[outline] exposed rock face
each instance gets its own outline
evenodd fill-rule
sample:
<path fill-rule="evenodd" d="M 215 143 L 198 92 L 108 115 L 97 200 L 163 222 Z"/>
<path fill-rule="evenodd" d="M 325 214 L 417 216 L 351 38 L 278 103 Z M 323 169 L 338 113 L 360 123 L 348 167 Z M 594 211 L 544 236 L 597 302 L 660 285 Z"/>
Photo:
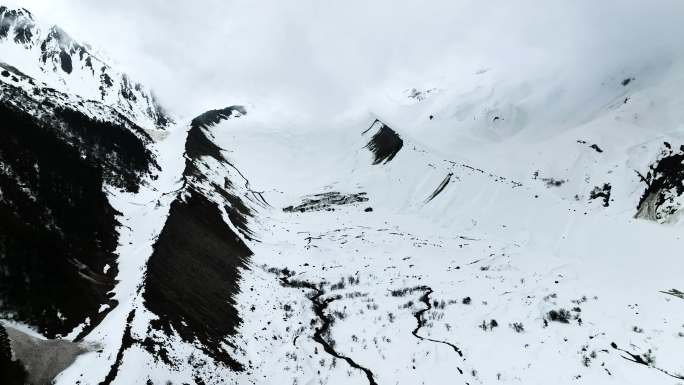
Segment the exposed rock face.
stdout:
<path fill-rule="evenodd" d="M 199 342 L 202 350 L 217 361 L 235 370 L 243 370 L 243 365 L 233 359 L 225 347 L 225 338 L 233 334 L 241 320 L 232 298 L 238 292 L 241 270 L 245 269 L 252 253 L 249 248 L 225 220 L 222 213 L 226 213 L 230 223 L 248 239 L 250 234 L 246 218 L 252 215 L 252 211 L 244 200 L 236 194 L 231 178 L 231 166 L 221 153 L 221 149 L 211 141 L 207 130 L 221 121 L 246 114 L 245 108 L 238 106 L 232 106 L 225 109 L 206 112 L 192 120 L 185 147 L 186 165 L 183 175 L 184 186 L 171 206 L 167 221 L 154 247 L 154 252 L 149 260 L 144 295 L 146 307 L 160 318 L 152 323 L 152 327 L 169 335 L 177 333 L 182 340 L 189 343 Z M 149 339 L 146 348 L 154 350 L 156 345 L 154 339 Z M 216 178 L 223 178 L 223 184 L 215 183 Z"/>
<path fill-rule="evenodd" d="M 22 88 L 0 82 L 0 118 L 3 138 L 0 142 L 0 229 L 0 306 L 0 311 L 15 319 L 37 327 L 48 338 L 66 334 L 89 318 L 89 325 L 83 329 L 84 334 L 107 313 L 98 311 L 103 304 L 114 306 L 107 293 L 114 287 L 116 273 L 117 213 L 109 203 L 104 190 L 105 185 L 128 191 L 137 191 L 143 177 L 152 173 L 156 164 L 146 145 L 150 140 L 142 129 L 114 110 L 96 103 L 69 105 L 67 96 L 54 90 L 44 90 L 37 94 L 30 94 Z"/>
<path fill-rule="evenodd" d="M 636 217 L 648 219 L 660 222 L 665 222 L 672 218 L 682 207 L 681 197 L 684 192 L 684 146 L 680 146 L 679 151 L 675 151 L 669 143 L 665 142 L 665 148 L 661 153 L 659 159 L 650 166 L 646 175 L 639 173 L 641 179 L 647 186 L 638 204 Z"/>
<path fill-rule="evenodd" d="M 174 329 L 183 340 L 189 343 L 199 342 L 208 355 L 236 370 L 242 369 L 242 365 L 231 358 L 228 352 L 221 346 L 224 338 L 232 334 L 241 321 L 238 313 L 231 298 L 239 289 L 240 270 L 244 269 L 252 252 L 222 219 L 220 207 L 195 191 L 189 190 L 189 196 L 174 201 L 165 226 L 155 246 L 155 250 L 148 264 L 148 272 L 146 281 L 145 302 L 148 309 L 160 317 L 153 323 L 153 327 L 172 335 Z"/>
<path fill-rule="evenodd" d="M 156 100 L 152 93 L 144 88 L 141 84 L 131 81 L 127 75 L 115 70 L 89 47 L 74 40 L 64 31 L 56 26 L 45 27 L 38 24 L 30 12 L 24 9 L 11 9 L 0 5 L 0 46 L 18 56 L 22 56 L 22 63 L 31 63 L 22 70 L 34 78 L 60 91 L 76 93 L 88 99 L 97 100 L 115 108 L 127 117 L 146 129 L 153 128 L 166 129 L 174 122 Z"/>
<path fill-rule="evenodd" d="M 218 365 L 240 371 L 244 365 L 233 358 L 227 338 L 234 334 L 241 321 L 233 299 L 252 252 L 242 239 L 253 239 L 248 220 L 254 213 L 253 203 L 266 205 L 260 193 L 249 190 L 249 182 L 228 160 L 213 140 L 211 130 L 220 122 L 247 114 L 241 105 L 205 112 L 190 123 L 185 147 L 181 189 L 168 192 L 174 194 L 164 226 L 153 243 L 144 280 L 136 283 L 142 309 L 114 301 L 119 270 L 118 247 L 125 217 L 109 201 L 118 193 L 159 192 L 157 181 L 160 169 L 155 157 L 153 137 L 173 123 L 149 91 L 100 59 L 90 47 L 79 43 L 58 27 L 42 28 L 28 11 L 0 7 L 0 48 L 13 53 L 1 59 L 23 64 L 21 69 L 0 61 L 0 238 L 0 312 L 2 316 L 29 325 L 49 339 L 39 340 L 14 330 L 10 335 L 0 328 L 0 364 L 2 384 L 48 383 L 84 350 L 77 344 L 60 338 L 78 341 L 125 305 L 128 316 L 121 329 L 107 330 L 122 342 L 101 360 L 110 372 L 97 380 L 108 383 L 118 378 L 120 368 L 131 347 L 142 347 L 169 367 L 176 365 L 166 353 L 169 336 L 204 354 Z M 132 324 L 152 314 L 156 317 L 145 333 L 133 330 Z"/>
<path fill-rule="evenodd" d="M 368 129 L 363 133 L 374 132 L 373 136 L 366 146 L 366 148 L 372 152 L 374 156 L 373 164 L 389 163 L 403 147 L 403 141 L 397 133 L 389 127 L 380 121 L 376 119 L 369 129 Z"/>
<path fill-rule="evenodd" d="M 300 212 L 334 210 L 334 206 L 350 205 L 356 203 L 365 202 L 369 200 L 364 192 L 359 193 L 343 194 L 339 192 L 328 192 L 326 193 L 317 194 L 305 197 L 301 203 L 295 206 L 287 206 L 282 210 L 286 212 Z"/>
<path fill-rule="evenodd" d="M 610 204 L 612 187 L 610 183 L 605 183 L 601 186 L 595 186 L 590 193 L 589 200 L 601 199 L 603 203 L 602 203 L 604 207 L 609 207 Z"/>

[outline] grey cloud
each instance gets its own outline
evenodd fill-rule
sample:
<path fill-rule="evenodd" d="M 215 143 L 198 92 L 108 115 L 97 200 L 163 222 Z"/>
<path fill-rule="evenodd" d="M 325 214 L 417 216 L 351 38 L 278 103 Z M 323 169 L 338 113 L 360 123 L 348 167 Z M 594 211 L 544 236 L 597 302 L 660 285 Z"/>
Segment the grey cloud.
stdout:
<path fill-rule="evenodd" d="M 151 86 L 170 108 L 188 117 L 208 108 L 243 102 L 267 102 L 314 115 L 329 115 L 366 103 L 387 90 L 424 79 L 458 78 L 459 74 L 485 67 L 510 69 L 512 75 L 523 77 L 541 70 L 555 69 L 574 81 L 596 81 L 592 75 L 648 64 L 649 60 L 669 60 L 683 52 L 684 21 L 684 2 L 673 0 L 640 1 L 634 0 L 515 1 L 505 0 L 437 0 L 433 1 L 375 0 L 322 1 L 172 0 L 126 0 L 112 1 L 68 0 L 23 0 L 22 4 L 61 25 L 78 39 L 89 41 L 117 60 L 124 69 Z"/>

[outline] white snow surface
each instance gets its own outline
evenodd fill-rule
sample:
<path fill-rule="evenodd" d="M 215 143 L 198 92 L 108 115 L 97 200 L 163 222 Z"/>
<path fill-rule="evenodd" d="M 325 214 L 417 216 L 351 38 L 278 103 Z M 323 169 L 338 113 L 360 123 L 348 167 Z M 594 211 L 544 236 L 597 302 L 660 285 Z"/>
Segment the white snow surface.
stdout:
<path fill-rule="evenodd" d="M 662 292 L 682 286 L 681 231 L 676 218 L 667 226 L 633 218 L 645 186 L 634 171 L 646 172 L 666 140 L 676 147 L 682 143 L 683 97 L 673 91 L 684 86 L 681 63 L 675 63 L 662 73 L 639 72 L 626 87 L 621 82 L 632 74 L 619 74 L 596 87 L 600 92 L 569 101 L 550 97 L 570 92 L 549 81 L 508 85 L 494 73 L 472 74 L 472 89 L 440 89 L 418 103 L 399 96 L 374 115 L 362 113 L 307 127 L 254 107 L 243 120 L 225 122 L 212 130 L 217 142 L 274 208 L 260 212 L 252 269 L 244 274 L 239 301 L 244 322 L 233 342 L 244 349 L 243 361 L 253 364 L 249 371 L 222 379 L 234 383 L 348 384 L 369 383 L 362 372 L 329 355 L 311 338 L 320 323 L 312 310 L 311 290 L 284 287 L 268 268 L 290 269 L 296 279 L 322 285 L 326 298 L 343 295 L 325 310 L 336 318 L 329 337 L 339 352 L 372 371 L 378 384 L 524 383 L 676 384 L 684 370 L 681 351 L 684 328 L 684 304 L 681 299 Z M 372 132 L 360 135 L 377 116 L 404 138 L 404 148 L 387 164 L 373 166 L 371 154 L 364 148 Z M 366 192 L 370 201 L 319 212 L 286 213 L 281 208 L 298 204 L 303 196 L 332 191 L 347 193 Z M 424 314 L 427 323 L 417 334 L 459 346 L 463 358 L 447 345 L 413 337 L 423 289 L 395 298 L 390 291 L 424 285 L 434 289 L 429 299 L 440 304 Z M 613 186 L 609 207 L 588 199 L 589 191 L 605 182 Z M 648 366 L 628 361 L 629 355 L 612 347 L 611 343 L 633 354 L 655 358 Z M 550 320 L 549 311 L 566 309 L 572 317 L 567 324 Z M 449 172 L 453 174 L 450 184 L 430 202 L 425 201 Z M 548 186 L 542 177 L 566 181 L 560 187 Z M 593 143 L 601 147 L 601 153 L 589 147 Z"/>
<path fill-rule="evenodd" d="M 236 373 L 210 362 L 197 348 L 172 340 L 178 367 L 167 368 L 138 346 L 127 351 L 116 383 L 194 383 L 197 377 L 209 384 L 367 384 L 365 373 L 330 355 L 313 338 L 321 323 L 312 306 L 313 290 L 283 286 L 279 269 L 295 272 L 290 279 L 311 282 L 325 292 L 321 298 L 335 298 L 323 312 L 335 319 L 326 338 L 339 354 L 370 370 L 377 384 L 491 384 L 496 383 L 677 384 L 684 369 L 681 353 L 684 333 L 684 302 L 663 292 L 682 287 L 681 228 L 676 217 L 666 225 L 633 218 L 644 187 L 634 170 L 646 171 L 666 140 L 677 146 L 682 143 L 683 97 L 673 91 L 684 86 L 682 67 L 676 63 L 654 79 L 642 72 L 625 87 L 621 83 L 628 73 L 606 80 L 601 94 L 558 105 L 548 95 L 565 91 L 547 82 L 501 86 L 495 72 L 472 74 L 472 89 L 450 89 L 445 85 L 418 102 L 401 91 L 376 113 L 359 112 L 322 122 L 302 124 L 298 116 L 252 105 L 240 119 L 230 119 L 208 129 L 229 160 L 249 179 L 252 190 L 262 191 L 271 208 L 260 208 L 251 225 L 260 242 L 248 242 L 254 253 L 250 269 L 242 273 L 241 292 L 236 298 L 243 321 L 237 334 L 227 339 L 236 346 L 235 357 L 247 370 Z M 378 117 L 401 136 L 405 144 L 393 160 L 377 166 L 365 146 L 375 131 L 362 134 Z M 370 201 L 334 207 L 335 211 L 283 212 L 282 207 L 299 204 L 304 196 L 334 191 L 346 194 L 364 192 Z M 613 185 L 609 207 L 588 199 L 589 191 L 605 182 Z M 432 308 L 420 316 L 427 322 L 416 333 L 431 340 L 420 340 L 413 335 L 428 286 Z M 568 323 L 552 320 L 549 311 L 568 310 Z M 433 200 L 425 202 L 450 172 L 451 180 Z M 631 361 L 628 352 L 652 361 L 645 366 Z M 566 181 L 558 187 L 547 185 L 543 177 Z M 204 172 L 229 172 L 215 165 Z M 76 364 L 70 373 L 83 372 L 84 366 Z M 459 347 L 463 357 L 448 345 L 444 341 Z M 395 296 L 391 291 L 416 288 Z M 590 148 L 597 143 L 603 153 Z"/>
<path fill-rule="evenodd" d="M 200 170 L 215 182 L 229 176 L 241 196 L 251 201 L 248 189 L 261 192 L 271 207 L 259 207 L 249 224 L 258 241 L 245 240 L 254 253 L 235 299 L 243 321 L 236 335 L 225 338 L 235 346 L 234 358 L 246 366 L 244 372 L 233 372 L 205 356 L 198 347 L 171 335 L 166 346 L 176 365 L 170 368 L 136 344 L 126 350 L 114 384 L 204 383 L 209 384 L 368 384 L 365 373 L 330 355 L 313 338 L 322 324 L 312 305 L 313 290 L 284 285 L 282 269 L 293 272 L 289 279 L 315 284 L 331 302 L 323 313 L 335 320 L 325 338 L 339 354 L 370 370 L 377 384 L 576 384 L 684 384 L 684 372 L 684 299 L 664 292 L 673 289 L 684 290 L 680 214 L 676 213 L 663 224 L 634 218 L 637 205 L 646 187 L 635 171 L 646 172 L 667 141 L 677 148 L 684 143 L 684 62 L 676 60 L 611 69 L 576 82 L 557 73 L 529 73 L 491 68 L 460 74 L 437 84 L 431 80 L 389 93 L 371 106 L 315 122 L 294 111 L 279 111 L 268 106 L 248 105 L 246 115 L 208 128 L 213 139 L 237 170 L 209 161 Z M 101 348 L 84 354 L 54 381 L 60 385 L 101 383 L 117 357 L 128 314 L 135 309 L 131 335 L 142 340 L 154 315 L 145 309 L 142 294 L 146 263 L 181 183 L 187 123 L 173 126 L 152 145 L 161 169 L 157 179 L 147 180 L 136 195 L 108 189 L 112 206 L 121 212 L 117 285 L 113 296 L 119 303 L 83 341 Z M 377 117 L 403 138 L 403 147 L 390 162 L 375 165 L 366 145 L 375 131 L 363 133 Z M 304 197 L 327 192 L 365 193 L 369 201 L 333 207 L 335 211 L 283 212 L 283 207 L 299 204 Z M 589 197 L 591 190 L 608 182 L 612 187 L 608 208 Z M 553 321 L 549 312 L 567 310 L 568 322 Z M 34 58 L 11 64 L 29 74 Z M 88 99 L 88 92 L 68 82 L 68 91 Z M 427 200 L 449 174 L 451 180 L 433 200 Z M 630 353 L 647 361 L 646 366 L 632 361 Z M 430 309 L 421 301 L 430 288 Z M 418 330 L 417 316 L 426 322 Z"/>

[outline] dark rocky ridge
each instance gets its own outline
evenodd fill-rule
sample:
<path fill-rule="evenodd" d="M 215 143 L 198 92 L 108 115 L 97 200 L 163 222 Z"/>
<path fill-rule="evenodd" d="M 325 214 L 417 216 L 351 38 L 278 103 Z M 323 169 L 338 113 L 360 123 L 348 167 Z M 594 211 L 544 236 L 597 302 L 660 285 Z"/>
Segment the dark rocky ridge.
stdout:
<path fill-rule="evenodd" d="M 222 109 L 206 111 L 191 121 L 190 128 L 185 146 L 186 166 L 184 173 L 184 180 L 202 184 L 210 184 L 215 193 L 223 199 L 225 203 L 224 208 L 230 220 L 243 236 L 250 240 L 254 237 L 247 225 L 247 218 L 253 215 L 252 209 L 244 202 L 242 198 L 234 194 L 234 184 L 229 178 L 224 178 L 223 185 L 218 185 L 208 179 L 198 167 L 203 162 L 201 157 L 210 157 L 237 172 L 244 178 L 240 171 L 231 164 L 222 154 L 223 149 L 216 145 L 210 138 L 207 130 L 221 121 L 246 115 L 248 113 L 243 106 L 232 106 Z M 263 200 L 260 194 L 250 190 L 247 182 L 246 188 L 259 199 Z"/>
<path fill-rule="evenodd" d="M 602 199 L 604 207 L 609 207 L 610 203 L 612 187 L 609 183 L 604 183 L 603 186 L 595 186 L 593 190 L 590 193 L 589 200 L 594 200 L 600 198 Z"/>
<path fill-rule="evenodd" d="M 350 205 L 356 203 L 369 201 L 365 192 L 345 194 L 338 192 L 327 192 L 313 195 L 304 198 L 301 203 L 295 206 L 288 206 L 282 209 L 286 212 L 297 212 L 320 211 L 326 210 L 329 211 L 334 210 L 334 206 Z"/>
<path fill-rule="evenodd" d="M 252 252 L 222 219 L 219 206 L 196 191 L 190 190 L 188 198 L 175 200 L 172 204 L 168 219 L 160 235 L 148 264 L 144 295 L 146 307 L 161 318 L 153 323 L 153 327 L 171 335 L 174 329 L 184 341 L 191 343 L 198 341 L 208 355 L 236 370 L 242 369 L 242 365 L 235 361 L 221 345 L 225 338 L 234 333 L 241 320 L 232 297 L 239 289 L 240 270 L 244 269 Z"/>
<path fill-rule="evenodd" d="M 168 335 L 176 333 L 185 341 L 194 344 L 198 342 L 204 352 L 217 361 L 235 370 L 242 370 L 243 366 L 232 358 L 223 345 L 226 337 L 233 334 L 241 322 L 233 297 L 238 292 L 241 270 L 246 268 L 252 251 L 223 219 L 221 205 L 205 196 L 207 185 L 211 188 L 212 198 L 221 197 L 225 200 L 224 208 L 232 224 L 248 238 L 247 217 L 252 215 L 252 211 L 240 196 L 235 194 L 232 182 L 226 177 L 222 186 L 210 182 L 201 167 L 204 157 L 211 157 L 228 167 L 232 167 L 223 156 L 220 148 L 210 138 L 207 129 L 222 120 L 245 114 L 244 107 L 234 106 L 221 110 L 209 111 L 193 120 L 186 141 L 185 150 L 186 166 L 183 174 L 184 185 L 172 204 L 166 223 L 154 247 L 154 251 L 148 263 L 144 297 L 147 308 L 160 318 L 152 323 L 154 329 L 159 330 Z M 164 360 L 164 356 L 155 353 L 163 348 L 163 342 L 148 337 L 144 345 L 152 354 Z"/>
<path fill-rule="evenodd" d="M 125 74 L 119 74 L 106 63 L 93 53 L 91 48 L 76 41 L 63 30 L 57 26 L 45 27 L 38 24 L 31 13 L 24 9 L 12 9 L 0 5 L 0 40 L 8 39 L 28 50 L 38 49 L 39 53 L 38 64 L 43 72 L 57 74 L 62 81 L 68 82 L 69 76 L 76 69 L 82 69 L 90 74 L 92 78 L 84 79 L 93 92 L 99 92 L 101 101 L 115 101 L 114 107 L 118 108 L 130 117 L 140 114 L 146 116 L 157 128 L 164 129 L 174 123 L 166 111 L 162 108 L 153 95 L 140 84 L 131 82 Z M 41 29 L 46 32 L 41 33 Z"/>
<path fill-rule="evenodd" d="M 391 161 L 401 149 L 403 146 L 403 141 L 397 133 L 379 120 L 376 119 L 369 129 L 368 129 L 362 133 L 365 134 L 375 127 L 379 128 L 365 147 L 373 153 L 374 157 L 373 164 L 387 163 Z"/>
<path fill-rule="evenodd" d="M 206 128 L 210 127 L 224 120 L 243 115 L 247 113 L 245 108 L 243 106 L 236 105 L 228 107 L 222 109 L 210 110 L 198 116 L 192 120 L 191 125 L 192 129 Z"/>
<path fill-rule="evenodd" d="M 19 9 L 9 9 L 4 6 L 0 6 L 0 39 L 9 37 L 19 44 L 29 44 L 32 38 L 36 27 L 31 13 L 27 10 L 23 8 Z M 14 33 L 10 36 L 12 29 Z"/>
<path fill-rule="evenodd" d="M 674 199 L 680 197 L 684 192 L 684 146 L 680 146 L 679 151 L 675 152 L 670 144 L 666 142 L 664 144 L 665 149 L 662 150 L 659 159 L 650 166 L 645 176 L 637 171 L 641 181 L 645 183 L 647 187 L 641 197 L 637 209 L 637 217 L 650 219 L 659 221 L 664 220 L 674 214 L 680 209 L 680 205 Z"/>
<path fill-rule="evenodd" d="M 32 325 L 49 338 L 67 334 L 89 317 L 91 322 L 80 335 L 87 333 L 106 315 L 98 310 L 103 303 L 115 306 L 108 293 L 114 287 L 117 270 L 115 250 L 118 242 L 116 212 L 109 203 L 103 189 L 105 183 L 129 191 L 137 191 L 144 175 L 150 174 L 155 164 L 151 154 L 134 129 L 113 115 L 112 121 L 98 121 L 71 107 L 57 104 L 59 97 L 39 103 L 22 90 L 0 83 L 0 126 L 3 136 L 0 146 L 0 284 L 0 311 L 15 319 Z M 106 264 L 111 268 L 104 273 Z"/>

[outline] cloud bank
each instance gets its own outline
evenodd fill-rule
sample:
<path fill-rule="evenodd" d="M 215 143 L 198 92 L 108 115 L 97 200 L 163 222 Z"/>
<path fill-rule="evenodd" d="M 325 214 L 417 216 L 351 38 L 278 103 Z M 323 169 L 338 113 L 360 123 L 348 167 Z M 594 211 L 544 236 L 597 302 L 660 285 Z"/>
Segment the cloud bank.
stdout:
<path fill-rule="evenodd" d="M 194 0 L 120 0 L 112 2 L 81 0 L 11 0 L 15 4 L 27 7 L 41 18 L 60 25 L 77 39 L 88 42 L 113 58 L 123 69 L 150 86 L 171 110 L 188 117 L 207 109 L 234 103 L 266 103 L 310 116 L 327 116 L 374 104 L 374 100 L 407 87 L 458 81 L 459 77 L 481 69 L 494 68 L 522 78 L 542 73 L 554 74 L 569 81 L 595 81 L 594 76 L 659 61 L 668 61 L 684 52 L 684 2 L 677 0 L 575 0 L 571 1 L 495 0 L 438 0 L 421 2 L 401 0 L 349 0 L 342 2 L 311 0 Z"/>

